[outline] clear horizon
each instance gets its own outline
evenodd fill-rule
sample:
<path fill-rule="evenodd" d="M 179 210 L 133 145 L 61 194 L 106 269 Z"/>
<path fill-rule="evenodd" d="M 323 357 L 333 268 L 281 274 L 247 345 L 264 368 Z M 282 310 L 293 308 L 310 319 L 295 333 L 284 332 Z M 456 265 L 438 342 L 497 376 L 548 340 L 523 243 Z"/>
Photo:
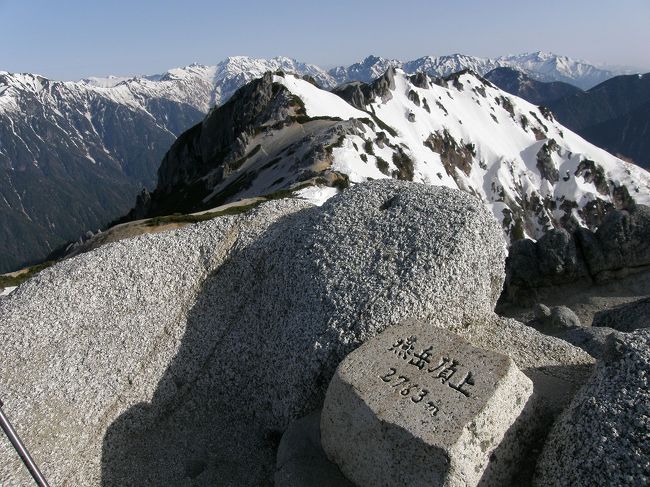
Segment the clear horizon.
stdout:
<path fill-rule="evenodd" d="M 569 5 L 555 0 L 547 1 L 544 8 L 511 1 L 497 0 L 489 4 L 473 1 L 464 2 L 462 6 L 432 2 L 412 1 L 398 5 L 384 0 L 349 3 L 333 0 L 325 5 L 310 5 L 292 0 L 272 3 L 253 0 L 245 8 L 200 0 L 189 5 L 178 2 L 145 0 L 136 3 L 117 0 L 105 4 L 68 0 L 57 2 L 0 0 L 0 14 L 5 42 L 0 43 L 0 70 L 37 73 L 53 79 L 75 80 L 90 76 L 154 74 L 196 62 L 212 66 L 229 56 L 240 55 L 263 58 L 285 56 L 326 68 L 355 63 L 371 54 L 406 61 L 429 55 L 434 56 L 457 53 L 485 57 L 540 51 L 548 51 L 600 65 L 634 67 L 644 72 L 650 71 L 650 28 L 650 3 L 640 0 L 623 0 L 614 5 L 595 5 L 585 0 L 576 0 Z"/>

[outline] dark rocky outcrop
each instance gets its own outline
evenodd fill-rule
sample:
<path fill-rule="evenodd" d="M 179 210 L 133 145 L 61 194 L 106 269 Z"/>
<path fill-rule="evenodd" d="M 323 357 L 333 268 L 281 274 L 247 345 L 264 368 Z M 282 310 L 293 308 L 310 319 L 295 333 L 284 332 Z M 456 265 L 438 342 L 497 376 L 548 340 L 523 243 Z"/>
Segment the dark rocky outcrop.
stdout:
<path fill-rule="evenodd" d="M 580 162 L 574 176 L 580 176 L 588 183 L 593 183 L 600 194 L 605 195 L 609 195 L 609 189 L 605 173 L 602 167 L 598 165 L 593 161 L 588 159 L 585 159 Z"/>
<path fill-rule="evenodd" d="M 377 97 L 381 98 L 384 102 L 392 98 L 391 90 L 395 90 L 395 83 L 394 79 L 395 73 L 395 68 L 389 68 L 386 72 L 371 83 L 355 82 L 345 83 L 331 91 L 339 96 L 356 108 L 363 110 Z"/>
<path fill-rule="evenodd" d="M 448 175 L 457 180 L 456 173 L 457 168 L 467 175 L 471 174 L 473 158 L 476 154 L 473 144 L 464 144 L 463 141 L 457 142 L 451 134 L 445 129 L 443 132 L 437 131 L 431 134 L 423 144 L 434 152 L 438 153 Z"/>
<path fill-rule="evenodd" d="M 506 264 L 506 280 L 503 299 L 509 301 L 530 293 L 534 294 L 534 289 L 581 281 L 586 282 L 601 282 L 626 275 L 637 270 L 641 270 L 650 265 L 650 207 L 638 205 L 626 210 L 609 210 L 600 226 L 595 232 L 580 227 L 571 233 L 563 229 L 552 229 L 536 242 L 526 239 L 516 241 L 511 245 Z"/>
<path fill-rule="evenodd" d="M 339 86 L 333 89 L 332 92 L 339 96 L 353 106 L 360 109 L 365 109 L 366 103 L 367 90 L 368 85 L 359 81 L 352 81 Z"/>
<path fill-rule="evenodd" d="M 588 270 L 574 238 L 572 234 L 563 229 L 552 229 L 536 242 L 526 239 L 516 241 L 511 245 L 506 262 L 506 292 L 514 293 L 521 288 L 532 288 L 556 285 L 565 282 L 575 281 L 589 277 Z"/>
<path fill-rule="evenodd" d="M 430 78 L 426 73 L 422 72 L 418 72 L 410 76 L 409 79 L 414 86 L 424 89 L 428 89 L 430 86 Z"/>
<path fill-rule="evenodd" d="M 261 172 L 278 164 L 285 164 L 282 179 L 266 185 L 267 192 L 271 194 L 273 185 L 280 184 L 280 189 L 285 190 L 292 184 L 320 177 L 330 182 L 341 178 L 322 169 L 317 171 L 311 169 L 315 163 L 331 161 L 332 149 L 338 146 L 346 134 L 357 133 L 362 123 L 356 120 L 343 121 L 333 117 L 309 118 L 302 100 L 281 84 L 274 81 L 274 76 L 285 76 L 284 73 L 267 72 L 264 76 L 251 82 L 238 90 L 225 104 L 212 110 L 203 121 L 181 135 L 165 155 L 158 172 L 158 184 L 148 200 L 138 200 L 136 206 L 125 219 L 130 220 L 144 216 L 150 217 L 179 212 L 186 213 L 209 209 L 229 201 L 230 196 L 239 195 L 250 187 Z M 251 142 L 267 133 L 276 133 L 288 127 L 294 127 L 292 134 L 284 136 L 285 146 L 269 154 L 260 144 Z M 257 155 L 255 170 L 249 171 L 243 166 Z M 259 188 L 260 193 L 251 196 L 263 196 L 265 188 Z"/>
<path fill-rule="evenodd" d="M 243 152 L 248 138 L 255 127 L 263 125 L 271 120 L 281 122 L 289 116 L 290 94 L 285 88 L 273 83 L 273 73 L 267 73 L 263 77 L 244 86 L 224 105 L 212 111 L 205 120 L 180 136 L 165 156 L 158 172 L 158 182 L 157 193 L 170 193 L 173 188 L 206 174 L 207 170 L 244 156 Z"/>
<path fill-rule="evenodd" d="M 552 153 L 557 151 L 560 149 L 554 139 L 550 139 L 547 143 L 543 144 L 537 154 L 537 168 L 539 171 L 541 176 L 552 184 L 559 182 L 559 171 L 552 159 Z"/>
<path fill-rule="evenodd" d="M 627 269 L 632 269 L 650 264 L 650 207 L 643 205 L 637 205 L 627 210 L 609 212 L 595 233 L 580 229 L 577 234 L 583 254 L 592 275 L 605 278 L 619 271 L 623 272 Z"/>
<path fill-rule="evenodd" d="M 594 327 L 605 327 L 623 332 L 630 332 L 642 328 L 646 328 L 650 327 L 650 298 L 647 298 L 618 306 L 614 308 L 603 310 L 595 314 L 592 325 Z"/>

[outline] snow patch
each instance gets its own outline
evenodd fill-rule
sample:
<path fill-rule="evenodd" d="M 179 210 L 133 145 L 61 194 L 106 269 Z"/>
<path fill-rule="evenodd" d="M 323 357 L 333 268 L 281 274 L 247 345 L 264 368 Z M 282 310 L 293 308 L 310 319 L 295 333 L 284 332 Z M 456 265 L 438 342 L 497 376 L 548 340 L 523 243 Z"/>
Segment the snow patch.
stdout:
<path fill-rule="evenodd" d="M 306 200 L 317 206 L 320 206 L 339 192 L 336 188 L 324 186 L 310 186 L 299 190 L 295 193 L 295 197 Z"/>

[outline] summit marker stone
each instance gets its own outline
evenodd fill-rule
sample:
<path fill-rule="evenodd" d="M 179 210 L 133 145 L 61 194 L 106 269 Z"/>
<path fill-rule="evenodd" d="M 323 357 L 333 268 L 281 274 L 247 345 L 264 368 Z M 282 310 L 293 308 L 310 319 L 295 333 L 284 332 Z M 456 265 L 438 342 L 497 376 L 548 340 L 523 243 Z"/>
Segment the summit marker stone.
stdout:
<path fill-rule="evenodd" d="M 321 439 L 324 450 L 348 478 L 358 485 L 465 486 L 478 485 L 487 466 L 492 452 L 499 446 L 506 432 L 520 415 L 533 390 L 532 383 L 507 356 L 471 346 L 467 341 L 448 331 L 411 322 L 403 325 L 391 327 L 347 356 L 340 365 L 329 386 L 321 419 Z"/>

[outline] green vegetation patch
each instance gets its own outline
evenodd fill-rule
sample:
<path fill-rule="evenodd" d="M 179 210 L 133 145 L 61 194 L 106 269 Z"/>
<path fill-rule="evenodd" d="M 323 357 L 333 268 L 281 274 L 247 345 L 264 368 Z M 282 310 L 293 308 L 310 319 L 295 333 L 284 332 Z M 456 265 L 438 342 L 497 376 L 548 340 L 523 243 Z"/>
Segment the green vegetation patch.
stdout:
<path fill-rule="evenodd" d="M 299 96 L 293 94 L 291 95 L 290 96 L 290 106 L 298 108 L 294 111 L 298 115 L 302 115 L 306 116 L 307 114 L 305 105 L 303 101 Z"/>
<path fill-rule="evenodd" d="M 398 135 L 397 131 L 388 125 L 376 116 L 376 115 L 372 114 L 373 119 L 376 124 L 383 130 L 384 130 L 389 133 L 392 137 L 397 137 Z"/>
<path fill-rule="evenodd" d="M 413 161 L 402 149 L 398 147 L 397 151 L 393 153 L 392 160 L 394 165 L 396 166 L 397 170 L 393 171 L 392 176 L 393 178 L 402 180 L 413 181 L 414 175 L 414 165 Z"/>
<path fill-rule="evenodd" d="M 260 151 L 262 145 L 258 144 L 246 155 L 238 160 L 228 164 L 229 169 L 233 171 L 237 170 L 248 160 Z"/>

